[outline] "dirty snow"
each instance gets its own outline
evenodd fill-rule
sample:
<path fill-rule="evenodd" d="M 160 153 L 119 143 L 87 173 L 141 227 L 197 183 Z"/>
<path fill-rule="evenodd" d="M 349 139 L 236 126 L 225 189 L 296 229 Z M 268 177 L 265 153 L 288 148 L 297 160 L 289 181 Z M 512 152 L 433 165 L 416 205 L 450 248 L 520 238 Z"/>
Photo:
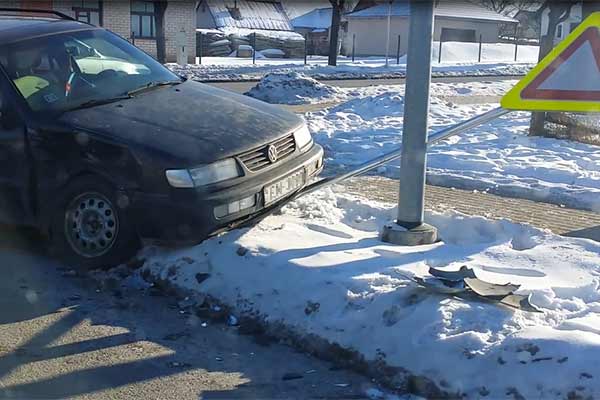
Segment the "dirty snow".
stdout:
<path fill-rule="evenodd" d="M 436 185 L 486 191 L 573 207 L 600 211 L 600 147 L 566 140 L 528 136 L 529 113 L 512 113 L 502 118 L 431 147 L 428 154 L 428 181 Z M 327 165 L 330 172 L 355 166 L 400 147 L 403 122 L 404 86 L 384 86 L 352 90 L 352 99 L 325 110 L 304 115 L 316 140 L 326 148 Z M 431 131 L 439 130 L 498 106 L 497 101 L 516 81 L 439 84 L 432 84 L 431 94 L 430 119 Z M 400 164 L 396 162 L 378 171 L 390 177 L 398 177 Z"/>
<path fill-rule="evenodd" d="M 304 65 L 304 59 L 279 59 L 267 58 L 258 60 L 254 66 L 251 59 L 230 57 L 203 57 L 202 65 L 190 64 L 183 66 L 176 64 L 166 64 L 169 68 L 178 74 L 193 79 L 203 81 L 225 81 L 258 80 L 270 73 L 281 73 L 298 72 L 316 79 L 361 79 L 384 78 L 404 78 L 406 73 L 406 65 L 402 63 L 396 66 L 396 60 L 392 59 L 389 67 L 385 67 L 385 60 L 380 57 L 358 58 L 353 63 L 351 58 L 340 57 L 337 67 L 327 66 L 327 57 L 317 56 L 311 56 L 308 60 L 308 65 Z M 449 63 L 433 64 L 433 77 L 460 76 L 513 76 L 524 75 L 536 64 L 531 61 L 520 62 L 498 62 L 488 61 L 480 63 L 466 61 Z"/>
<path fill-rule="evenodd" d="M 315 334 L 359 352 L 369 360 L 382 359 L 389 365 L 402 367 L 433 380 L 440 388 L 451 393 L 463 393 L 469 398 L 503 398 L 509 395 L 519 398 L 565 398 L 574 394 L 592 398 L 600 396 L 600 272 L 598 268 L 600 244 L 582 239 L 563 238 L 528 226 L 449 213 L 428 213 L 426 219 L 439 228 L 444 242 L 429 246 L 409 248 L 384 244 L 378 240 L 379 228 L 395 216 L 395 210 L 388 205 L 370 202 L 327 190 L 303 198 L 285 208 L 282 215 L 270 217 L 252 229 L 234 231 L 194 247 L 176 251 L 153 248 L 145 249 L 146 262 L 143 268 L 179 286 L 209 294 L 232 306 L 238 315 L 260 314 L 266 321 L 283 323 L 300 334 Z M 542 309 L 543 313 L 529 313 L 492 304 L 438 295 L 418 287 L 409 277 L 426 274 L 430 266 L 454 270 L 465 264 L 474 269 L 481 278 L 492 282 L 521 284 L 520 294 L 531 294 L 532 302 Z M 200 273 L 211 275 L 200 284 L 194 277 Z"/>
<path fill-rule="evenodd" d="M 336 87 L 324 84 L 314 79 L 294 72 L 288 73 L 274 73 L 266 75 L 258 84 L 245 94 L 247 95 L 270 103 L 281 104 L 295 104 L 318 103 L 330 101 L 339 101 L 342 91 Z"/>

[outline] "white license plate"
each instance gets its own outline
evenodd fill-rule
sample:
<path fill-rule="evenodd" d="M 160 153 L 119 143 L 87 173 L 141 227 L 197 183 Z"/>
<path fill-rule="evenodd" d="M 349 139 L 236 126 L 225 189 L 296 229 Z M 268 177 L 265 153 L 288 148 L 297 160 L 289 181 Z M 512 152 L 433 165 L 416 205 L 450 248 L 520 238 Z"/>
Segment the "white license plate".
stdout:
<path fill-rule="evenodd" d="M 305 182 L 305 171 L 302 169 L 278 181 L 273 184 L 269 185 L 264 188 L 264 194 L 265 206 L 266 206 L 294 192 L 302 187 Z"/>

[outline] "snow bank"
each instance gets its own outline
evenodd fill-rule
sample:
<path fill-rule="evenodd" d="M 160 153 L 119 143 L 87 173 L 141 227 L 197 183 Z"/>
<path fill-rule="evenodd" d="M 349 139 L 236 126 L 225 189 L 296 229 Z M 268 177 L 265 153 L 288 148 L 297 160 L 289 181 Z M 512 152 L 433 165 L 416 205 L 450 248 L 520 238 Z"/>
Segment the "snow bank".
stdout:
<path fill-rule="evenodd" d="M 266 75 L 255 87 L 245 94 L 247 95 L 270 103 L 281 104 L 297 104 L 316 103 L 337 100 L 340 98 L 342 92 L 338 88 L 324 84 L 312 78 L 293 72 L 284 74 L 275 73 Z"/>
<path fill-rule="evenodd" d="M 309 58 L 308 65 L 304 65 L 304 59 L 264 59 L 254 65 L 248 60 L 229 57 L 203 57 L 201 66 L 189 64 L 183 67 L 176 64 L 166 64 L 171 69 L 178 74 L 202 81 L 227 80 L 258 80 L 270 73 L 282 73 L 297 72 L 318 79 L 364 79 L 387 78 L 405 78 L 406 68 L 405 62 L 397 66 L 394 61 L 389 67 L 385 67 L 385 60 L 380 57 L 356 59 L 353 63 L 350 58 L 341 57 L 338 61 L 338 67 L 327 66 L 327 57 L 314 56 Z M 462 62 L 460 63 L 446 63 L 434 65 L 432 69 L 434 77 L 456 76 L 507 76 L 524 75 L 535 65 L 531 63 L 493 62 L 476 63 L 472 62 Z"/>
<path fill-rule="evenodd" d="M 515 113 L 431 147 L 428 156 L 428 182 L 437 185 L 490 191 L 496 193 L 591 210 L 600 211 L 600 147 L 564 140 L 528 136 L 529 113 Z M 328 168 L 342 169 L 359 164 L 388 152 L 400 146 L 403 126 L 403 86 L 374 89 L 357 89 L 358 98 L 324 111 L 306 114 L 306 118 L 317 142 L 325 146 Z M 475 96 L 485 104 L 485 97 L 492 97 L 491 101 L 498 101 L 494 97 L 511 87 L 514 82 L 457 84 L 433 84 L 430 117 L 431 131 L 438 130 L 474 116 L 495 106 L 491 104 L 458 105 L 445 101 L 447 97 Z M 398 177 L 399 163 L 394 163 L 381 170 L 391 177 Z"/>
<path fill-rule="evenodd" d="M 414 248 L 387 245 L 378 240 L 378 229 L 396 214 L 389 206 L 325 191 L 298 200 L 284 209 L 282 215 L 270 217 L 252 229 L 235 231 L 188 249 L 173 251 L 150 248 L 145 250 L 146 262 L 140 274 L 152 273 L 178 286 L 211 295 L 233 307 L 238 315 L 259 315 L 269 323 L 281 323 L 300 334 L 315 335 L 361 353 L 368 359 L 407 369 L 412 373 L 427 377 L 447 392 L 464 394 L 467 398 L 503 398 L 507 396 L 534 398 L 599 397 L 598 360 L 600 356 L 600 275 L 598 268 L 600 244 L 586 240 L 564 238 L 527 226 L 448 213 L 426 215 L 429 222 L 439 227 L 444 243 Z M 522 285 L 519 293 L 532 295 L 532 302 L 544 310 L 542 314 L 524 312 L 492 304 L 438 295 L 418 287 L 410 277 L 426 274 L 430 266 L 454 270 L 465 264 L 474 269 L 480 278 L 497 283 L 511 282 Z M 209 279 L 197 280 L 197 273 Z"/>

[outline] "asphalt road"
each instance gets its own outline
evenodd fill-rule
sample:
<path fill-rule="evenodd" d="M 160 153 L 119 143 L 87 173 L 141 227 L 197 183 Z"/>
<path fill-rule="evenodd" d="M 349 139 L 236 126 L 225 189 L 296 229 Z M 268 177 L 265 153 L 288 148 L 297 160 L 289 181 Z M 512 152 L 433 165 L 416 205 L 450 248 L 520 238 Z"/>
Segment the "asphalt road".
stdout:
<path fill-rule="evenodd" d="M 47 258 L 40 249 L 40 238 L 3 227 L 0 231 L 0 258 L 4 274 L 0 284 L 0 397 L 9 398 L 160 399 L 281 398 L 362 398 L 367 388 L 373 387 L 367 379 L 346 371 L 337 370 L 329 364 L 299 353 L 286 346 L 266 343 L 238 333 L 236 328 L 209 322 L 207 327 L 196 315 L 181 314 L 174 298 L 155 296 L 140 290 L 125 291 L 116 280 L 100 284 L 89 277 L 74 276 L 58 263 Z M 301 374 L 299 379 L 284 380 L 284 374 Z"/>
<path fill-rule="evenodd" d="M 398 85 L 406 83 L 404 78 L 397 78 L 393 79 L 359 79 L 337 80 L 323 80 L 321 81 L 333 86 L 344 88 L 355 88 L 384 85 Z M 518 80 L 522 78 L 521 76 L 500 76 L 484 77 L 480 76 L 478 77 L 444 77 L 432 78 L 432 82 L 445 83 L 476 82 L 486 81 L 489 82 L 495 82 L 507 80 Z M 245 82 L 207 82 L 208 84 L 235 92 L 240 93 L 245 93 L 258 83 L 255 81 Z"/>

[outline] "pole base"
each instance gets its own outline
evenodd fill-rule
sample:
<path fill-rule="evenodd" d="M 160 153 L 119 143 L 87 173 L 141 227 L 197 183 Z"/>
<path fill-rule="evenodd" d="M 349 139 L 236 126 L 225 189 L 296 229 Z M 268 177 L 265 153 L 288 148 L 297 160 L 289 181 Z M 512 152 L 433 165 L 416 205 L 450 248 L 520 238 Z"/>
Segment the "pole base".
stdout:
<path fill-rule="evenodd" d="M 408 229 L 394 222 L 390 222 L 384 226 L 381 237 L 382 241 L 388 243 L 403 246 L 415 246 L 428 245 L 436 243 L 438 239 L 438 232 L 436 228 L 428 224 L 424 223 L 412 229 Z"/>

